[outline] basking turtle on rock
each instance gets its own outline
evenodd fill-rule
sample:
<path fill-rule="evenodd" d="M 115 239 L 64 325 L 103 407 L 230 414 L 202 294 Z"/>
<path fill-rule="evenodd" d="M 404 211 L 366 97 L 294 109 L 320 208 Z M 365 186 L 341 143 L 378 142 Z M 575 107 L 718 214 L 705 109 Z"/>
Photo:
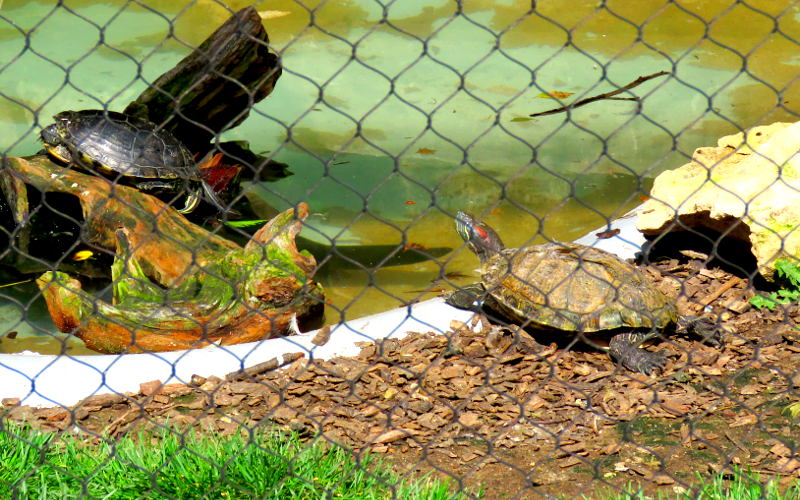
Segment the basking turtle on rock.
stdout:
<path fill-rule="evenodd" d="M 708 342 L 717 345 L 721 344 L 721 333 L 708 318 L 680 316 L 673 300 L 656 288 L 652 281 L 634 266 L 603 250 L 576 244 L 551 243 L 514 249 L 505 247 L 495 231 L 469 214 L 459 210 L 456 217 L 456 230 L 480 260 L 482 281 L 454 292 L 446 299 L 449 304 L 462 309 L 472 309 L 483 306 L 525 327 L 550 330 L 578 338 L 606 351 L 628 369 L 647 374 L 662 369 L 666 361 L 662 352 L 650 352 L 640 348 L 643 343 L 658 336 L 660 331 L 672 326 L 678 331 L 690 331 L 699 335 Z M 601 347 L 591 339 L 602 332 L 609 333 L 608 347 Z"/>
<path fill-rule="evenodd" d="M 41 130 L 41 139 L 50 156 L 67 163 L 74 163 L 101 173 L 127 181 L 143 191 L 160 189 L 175 192 L 184 189 L 188 194 L 183 208 L 177 211 L 184 213 L 193 212 L 202 196 L 222 212 L 229 212 L 211 187 L 202 179 L 200 170 L 193 157 L 184 144 L 169 132 L 146 120 L 116 112 L 103 110 L 83 110 L 79 111 L 64 111 L 54 116 L 55 123 Z"/>

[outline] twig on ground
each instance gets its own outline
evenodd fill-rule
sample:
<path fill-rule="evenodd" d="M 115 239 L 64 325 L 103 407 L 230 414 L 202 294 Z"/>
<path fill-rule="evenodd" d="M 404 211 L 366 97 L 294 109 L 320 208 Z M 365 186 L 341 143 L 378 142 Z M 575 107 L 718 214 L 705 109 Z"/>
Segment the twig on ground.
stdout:
<path fill-rule="evenodd" d="M 296 352 L 294 353 L 287 353 L 283 355 L 255 365 L 251 367 L 241 370 L 241 369 L 230 373 L 225 376 L 225 381 L 231 381 L 254 377 L 255 376 L 281 367 L 289 364 L 296 360 L 304 357 L 304 353 L 300 352 Z"/>
<path fill-rule="evenodd" d="M 709 305 L 721 296 L 727 291 L 739 284 L 743 280 L 740 278 L 735 276 L 725 283 L 721 285 L 710 294 L 698 302 L 700 305 L 704 307 Z"/>
<path fill-rule="evenodd" d="M 331 334 L 332 330 L 330 325 L 326 325 L 318 331 L 318 332 L 312 340 L 312 344 L 319 346 L 325 345 L 330 339 Z"/>

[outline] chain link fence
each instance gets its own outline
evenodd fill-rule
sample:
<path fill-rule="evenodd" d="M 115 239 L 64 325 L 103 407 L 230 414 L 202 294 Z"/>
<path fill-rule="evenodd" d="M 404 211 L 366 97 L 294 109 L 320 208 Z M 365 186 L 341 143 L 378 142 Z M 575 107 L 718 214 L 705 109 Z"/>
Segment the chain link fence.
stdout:
<path fill-rule="evenodd" d="M 637 493 L 698 495 L 702 483 L 791 486 L 797 477 L 797 300 L 800 295 L 797 243 L 797 38 L 800 9 L 794 2 L 532 2 L 436 1 L 266 2 L 12 2 L 1 2 L 2 218 L 0 362 L 4 443 L 25 449 L 0 467 L 4 497 L 40 496 L 37 483 L 68 496 L 182 498 L 436 497 L 414 484 L 440 484 L 442 498 L 571 498 Z M 315 450 L 339 450 L 331 476 L 318 467 L 330 458 L 301 458 Z M 78 466 L 73 436 L 84 450 L 102 450 L 91 467 Z M 140 463 L 122 442 L 132 436 L 154 458 Z M 219 455 L 197 439 L 241 439 Z M 182 460 L 211 471 L 193 476 Z M 130 478 L 116 485 L 107 474 Z M 24 426 L 54 435 L 27 434 Z M 384 456 L 388 469 L 371 461 Z"/>

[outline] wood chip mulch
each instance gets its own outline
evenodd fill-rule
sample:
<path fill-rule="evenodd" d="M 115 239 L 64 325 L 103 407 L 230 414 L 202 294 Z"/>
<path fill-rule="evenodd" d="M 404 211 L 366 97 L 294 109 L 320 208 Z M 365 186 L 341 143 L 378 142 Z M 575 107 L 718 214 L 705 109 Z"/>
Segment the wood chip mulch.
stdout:
<path fill-rule="evenodd" d="M 667 259 L 647 268 L 665 292 L 676 297 L 683 314 L 712 313 L 727 333 L 724 348 L 706 346 L 694 338 L 671 335 L 649 349 L 663 349 L 669 356 L 664 372 L 649 377 L 618 368 L 604 353 L 577 345 L 569 349 L 558 343 L 543 345 L 524 331 L 490 324 L 483 318 L 467 325 L 454 321 L 448 334 L 414 333 L 404 338 L 363 344 L 359 356 L 319 360 L 300 357 L 272 361 L 225 379 L 196 377 L 190 385 L 145 383 L 137 394 L 94 396 L 71 408 L 32 408 L 5 400 L 5 419 L 29 422 L 44 429 L 61 430 L 75 427 L 115 437 L 136 428 L 164 422 L 210 428 L 226 435 L 250 427 L 275 424 L 362 450 L 405 456 L 410 469 L 427 470 L 421 463 L 454 474 L 471 474 L 484 486 L 498 477 L 500 465 L 513 477 L 498 482 L 503 494 L 513 495 L 527 487 L 558 484 L 561 492 L 594 482 L 600 473 L 605 481 L 648 480 L 654 487 L 672 485 L 697 473 L 737 465 L 769 475 L 800 477 L 800 462 L 791 443 L 800 441 L 800 434 L 789 410 L 798 399 L 800 338 L 795 327 L 800 311 L 796 305 L 761 311 L 750 307 L 748 300 L 754 293 L 747 279 L 716 268 L 707 269 L 702 259 Z"/>

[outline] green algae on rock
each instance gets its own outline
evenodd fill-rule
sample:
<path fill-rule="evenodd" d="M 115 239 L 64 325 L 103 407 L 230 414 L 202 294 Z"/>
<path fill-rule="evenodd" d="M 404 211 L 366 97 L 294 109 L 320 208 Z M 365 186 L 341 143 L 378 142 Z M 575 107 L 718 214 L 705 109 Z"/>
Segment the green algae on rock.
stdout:
<path fill-rule="evenodd" d="M 316 265 L 312 255 L 296 250 L 294 239 L 309 211 L 304 204 L 295 209 L 287 210 L 265 225 L 245 247 L 221 252 L 218 258 L 195 268 L 167 289 L 149 280 L 140 262 L 149 258 L 131 247 L 128 229 L 116 230 L 117 254 L 112 269 L 113 300 L 111 304 L 83 291 L 80 282 L 61 272 L 46 272 L 37 281 L 58 329 L 78 336 L 92 349 L 106 353 L 178 350 L 212 344 L 226 345 L 259 340 L 287 333 L 294 318 L 305 318 L 319 312 L 324 301 L 321 287 L 309 279 Z"/>
<path fill-rule="evenodd" d="M 129 187 L 116 185 L 109 180 L 60 167 L 42 155 L 28 158 L 8 158 L 2 172 L 20 181 L 14 194 L 19 199 L 26 199 L 26 185 L 44 192 L 62 192 L 78 197 L 83 215 L 82 238 L 86 243 L 116 253 L 111 270 L 112 303 L 84 291 L 80 281 L 56 269 L 43 273 L 37 281 L 53 320 L 59 330 L 80 337 L 89 348 L 106 353 L 178 350 L 215 344 L 223 345 L 260 340 L 289 333 L 292 321 L 312 321 L 320 316 L 324 301 L 322 287 L 311 280 L 317 264 L 313 256 L 296 248 L 295 239 L 308 215 L 308 206 L 304 203 L 279 214 L 260 229 L 243 248 L 194 224 L 159 199 Z"/>

